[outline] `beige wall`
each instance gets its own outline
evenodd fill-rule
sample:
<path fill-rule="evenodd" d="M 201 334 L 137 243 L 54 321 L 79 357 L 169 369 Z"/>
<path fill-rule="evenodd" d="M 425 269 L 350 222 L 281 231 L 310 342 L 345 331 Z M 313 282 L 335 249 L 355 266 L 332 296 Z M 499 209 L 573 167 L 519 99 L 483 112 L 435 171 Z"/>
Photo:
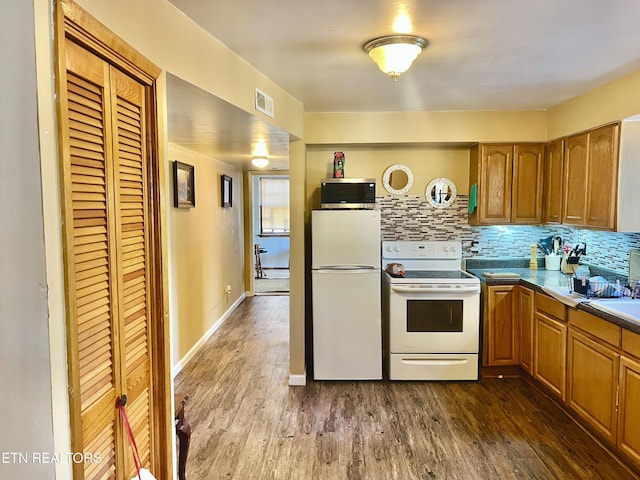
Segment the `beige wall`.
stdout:
<path fill-rule="evenodd" d="M 306 371 L 305 358 L 305 296 L 306 292 L 305 279 L 305 240 L 306 236 L 305 223 L 306 173 L 305 159 L 307 155 L 303 141 L 295 141 L 290 144 L 289 152 L 290 156 L 289 174 L 290 178 L 290 220 L 291 224 L 290 243 L 290 372 L 291 376 L 290 382 L 303 384 Z"/>
<path fill-rule="evenodd" d="M 627 118 L 640 113 L 640 71 L 637 71 L 622 78 L 567 101 L 549 110 L 548 131 L 548 139 L 553 139 L 597 126 Z"/>
<path fill-rule="evenodd" d="M 169 225 L 168 231 L 170 292 L 169 296 L 172 348 L 172 365 L 176 365 L 244 293 L 243 279 L 244 257 L 243 234 L 243 213 L 242 172 L 238 169 L 173 144 L 169 144 L 169 162 L 176 160 L 193 165 L 195 169 L 196 208 L 175 208 L 170 204 L 168 213 Z M 232 208 L 222 208 L 220 201 L 220 178 L 222 174 L 232 177 L 233 199 Z M 168 174 L 166 189 L 168 196 L 173 194 L 173 175 Z M 224 288 L 231 285 L 231 293 L 226 296 Z M 169 164 L 167 172 L 172 172 Z"/>
<path fill-rule="evenodd" d="M 342 150 L 345 154 L 345 175 L 351 177 L 376 178 L 376 196 L 387 195 L 382 183 L 383 172 L 390 166 L 398 163 L 408 166 L 414 175 L 414 184 L 408 195 L 424 195 L 427 184 L 435 178 L 446 177 L 454 181 L 460 194 L 468 194 L 469 160 L 469 148 L 465 146 L 392 146 L 358 145 L 344 146 L 338 145 L 308 146 L 307 153 L 307 209 L 320 208 L 319 185 L 322 178 L 333 176 L 333 152 Z"/>
<path fill-rule="evenodd" d="M 265 120 L 298 137 L 302 137 L 303 104 L 281 88 L 186 16 L 167 0 L 75 0 L 79 5 L 161 68 L 240 108 Z M 274 120 L 255 110 L 254 91 L 256 86 L 272 97 L 276 106 Z"/>
<path fill-rule="evenodd" d="M 305 122 L 304 137 L 307 144 L 407 144 L 447 144 L 480 142 L 545 141 L 547 137 L 547 113 L 543 111 L 456 111 L 452 112 L 385 112 L 353 113 L 305 113 Z"/>

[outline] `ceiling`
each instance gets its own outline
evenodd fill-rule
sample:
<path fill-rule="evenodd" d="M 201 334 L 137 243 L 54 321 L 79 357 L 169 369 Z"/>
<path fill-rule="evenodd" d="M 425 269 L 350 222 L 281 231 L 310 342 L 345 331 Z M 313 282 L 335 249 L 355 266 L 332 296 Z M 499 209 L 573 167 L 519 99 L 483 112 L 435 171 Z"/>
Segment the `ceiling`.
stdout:
<path fill-rule="evenodd" d="M 281 87 L 301 101 L 306 112 L 462 110 L 529 110 L 546 109 L 640 68 L 640 9 L 636 0 L 537 0 L 405 0 L 169 0 L 178 8 Z M 411 19 L 411 33 L 426 38 L 430 44 L 410 69 L 395 82 L 384 75 L 362 49 L 363 44 L 374 37 L 395 33 L 394 20 L 402 13 Z M 206 113 L 197 127 L 207 130 Z M 188 115 L 189 106 L 182 106 L 180 115 Z M 182 94 L 190 92 L 185 84 Z M 179 101 L 190 101 L 188 95 Z M 171 102 L 169 116 L 173 116 Z"/>
<path fill-rule="evenodd" d="M 270 163 L 267 169 L 288 170 L 288 154 L 289 138 L 288 133 L 233 105 L 171 74 L 167 74 L 168 130 L 169 141 L 209 157 L 238 166 L 245 170 L 252 170 L 251 159 L 259 142 L 264 141 L 264 151 L 268 156 Z"/>

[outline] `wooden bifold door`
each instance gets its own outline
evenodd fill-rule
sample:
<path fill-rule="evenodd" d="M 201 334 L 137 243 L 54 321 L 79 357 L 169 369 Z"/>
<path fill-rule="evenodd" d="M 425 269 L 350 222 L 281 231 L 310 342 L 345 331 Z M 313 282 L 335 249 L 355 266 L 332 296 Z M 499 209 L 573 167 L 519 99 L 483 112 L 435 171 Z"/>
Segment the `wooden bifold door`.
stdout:
<path fill-rule="evenodd" d="M 130 447 L 119 416 L 118 403 L 126 396 L 126 406 L 143 465 L 160 475 L 166 457 L 163 433 L 163 413 L 155 411 L 155 399 L 164 397 L 163 384 L 161 371 L 157 367 L 155 340 L 162 328 L 154 296 L 158 272 L 154 258 L 158 251 L 153 244 L 157 227 L 153 220 L 154 196 L 150 194 L 150 166 L 150 148 L 155 148 L 148 130 L 155 116 L 148 85 L 118 68 L 83 45 L 65 31 L 65 38 L 58 42 L 59 104 L 65 261 L 66 265 L 67 325 L 72 451 L 99 454 L 100 461 L 74 465 L 74 479 L 130 479 L 135 473 Z"/>

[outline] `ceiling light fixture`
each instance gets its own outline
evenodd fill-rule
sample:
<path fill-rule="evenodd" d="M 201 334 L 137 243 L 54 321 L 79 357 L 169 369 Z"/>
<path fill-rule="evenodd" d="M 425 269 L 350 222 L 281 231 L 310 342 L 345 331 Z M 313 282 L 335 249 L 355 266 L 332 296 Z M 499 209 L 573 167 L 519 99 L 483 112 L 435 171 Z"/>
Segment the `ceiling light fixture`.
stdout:
<path fill-rule="evenodd" d="M 413 62 L 417 57 L 426 47 L 428 43 L 424 38 L 411 35 L 390 35 L 373 39 L 364 44 L 363 49 L 376 63 L 381 70 L 392 78 L 395 82 L 400 75 L 410 68 Z"/>
<path fill-rule="evenodd" d="M 260 168 L 265 168 L 269 163 L 269 159 L 265 156 L 261 156 L 263 157 L 254 157 L 251 162 L 255 167 Z"/>

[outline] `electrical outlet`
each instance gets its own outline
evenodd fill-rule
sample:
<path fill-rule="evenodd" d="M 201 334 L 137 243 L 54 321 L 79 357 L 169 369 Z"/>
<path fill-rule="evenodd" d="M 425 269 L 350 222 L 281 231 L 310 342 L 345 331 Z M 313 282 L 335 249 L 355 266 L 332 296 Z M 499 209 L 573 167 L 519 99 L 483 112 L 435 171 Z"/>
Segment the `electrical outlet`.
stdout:
<path fill-rule="evenodd" d="M 231 294 L 232 289 L 231 285 L 227 285 L 225 288 L 225 293 L 227 296 L 230 292 Z"/>

